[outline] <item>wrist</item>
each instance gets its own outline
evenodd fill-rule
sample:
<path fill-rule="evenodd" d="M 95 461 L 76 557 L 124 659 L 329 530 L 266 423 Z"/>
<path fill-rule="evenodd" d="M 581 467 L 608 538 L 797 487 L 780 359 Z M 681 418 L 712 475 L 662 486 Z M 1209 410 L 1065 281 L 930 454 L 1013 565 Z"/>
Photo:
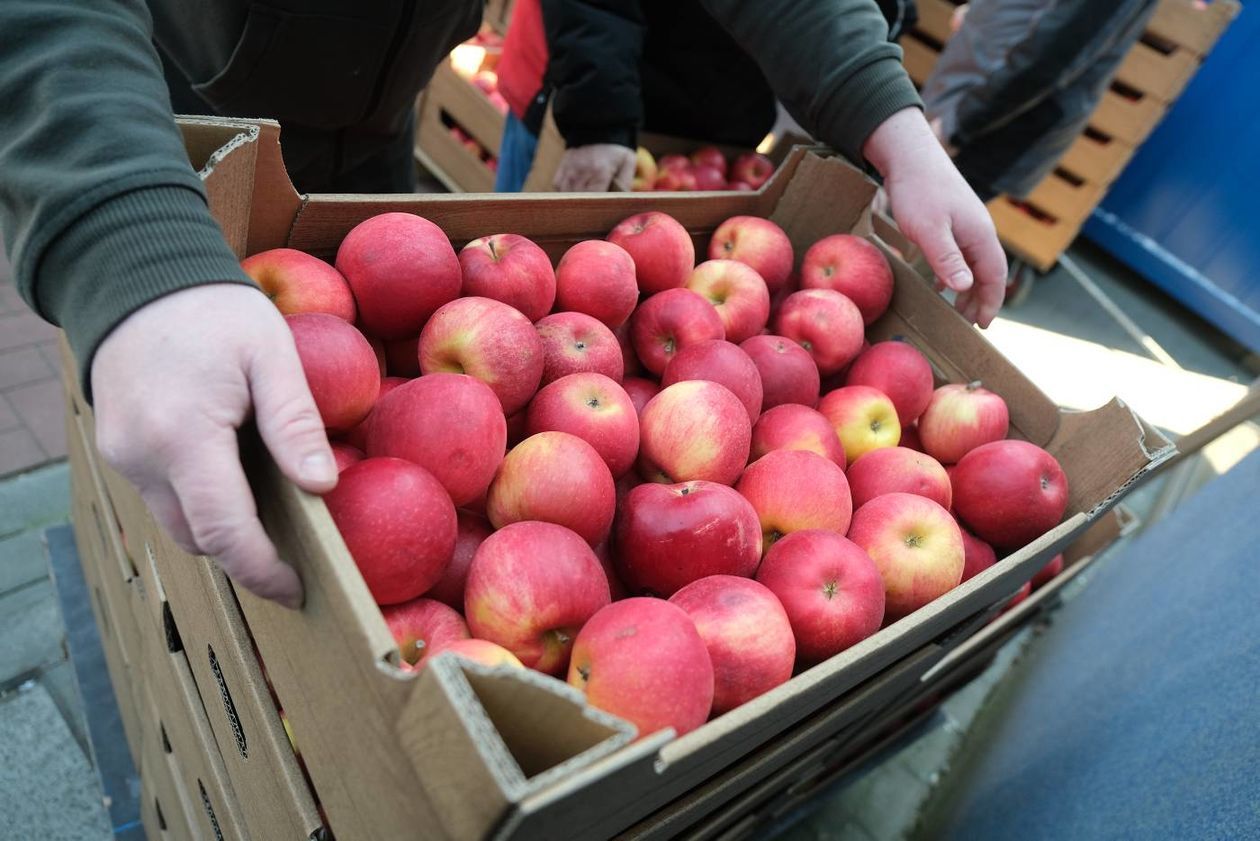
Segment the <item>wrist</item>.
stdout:
<path fill-rule="evenodd" d="M 867 139 L 862 148 L 862 155 L 885 178 L 902 167 L 902 162 L 923 160 L 925 154 L 940 153 L 941 147 L 921 110 L 911 107 L 896 112 L 877 127 Z"/>

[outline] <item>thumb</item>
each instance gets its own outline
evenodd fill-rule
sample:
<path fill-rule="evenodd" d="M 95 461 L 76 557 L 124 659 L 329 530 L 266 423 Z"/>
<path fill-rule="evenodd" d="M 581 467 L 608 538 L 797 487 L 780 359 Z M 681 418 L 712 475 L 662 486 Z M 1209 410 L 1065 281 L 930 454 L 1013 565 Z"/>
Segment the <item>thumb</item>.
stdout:
<path fill-rule="evenodd" d="M 262 439 L 283 473 L 302 488 L 310 493 L 324 493 L 336 485 L 337 473 L 325 430 L 317 408 L 309 390 L 293 341 L 288 340 L 253 355 L 249 376 L 256 421 Z"/>
<path fill-rule="evenodd" d="M 973 275 L 951 231 L 947 227 L 918 243 L 936 277 L 950 289 L 961 292 L 970 288 L 973 283 Z"/>

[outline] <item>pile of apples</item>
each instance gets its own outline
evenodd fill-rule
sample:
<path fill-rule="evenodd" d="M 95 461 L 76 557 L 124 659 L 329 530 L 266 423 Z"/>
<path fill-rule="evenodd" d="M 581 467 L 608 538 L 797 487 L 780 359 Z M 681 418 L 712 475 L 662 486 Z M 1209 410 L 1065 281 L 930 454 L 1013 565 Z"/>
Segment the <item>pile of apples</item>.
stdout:
<path fill-rule="evenodd" d="M 566 678 L 596 706 L 631 721 L 643 735 L 669 726 L 680 734 L 759 695 L 917 610 L 1060 522 L 1067 502 L 1067 480 L 1053 456 L 1028 442 L 1008 439 L 1007 404 L 977 383 L 936 385 L 929 359 L 907 341 L 865 342 L 865 329 L 889 307 L 895 281 L 883 252 L 863 238 L 842 234 L 821 238 L 797 262 L 788 235 L 768 219 L 739 215 L 718 226 L 698 266 L 692 236 L 673 218 L 657 211 L 631 216 L 602 239 L 576 243 L 555 266 L 539 245 L 512 233 L 478 238 L 457 251 L 437 224 L 397 211 L 370 218 L 348 232 L 332 264 L 283 248 L 250 256 L 242 265 L 285 314 L 314 399 L 331 437 L 342 474 L 326 505 L 411 669 L 444 651 Z"/>
<path fill-rule="evenodd" d="M 723 190 L 750 191 L 758 189 L 768 180 L 775 170 L 775 165 L 767 156 L 752 151 L 741 155 L 729 162 L 721 150 L 713 146 L 704 146 L 687 156 L 679 154 L 667 154 L 656 160 L 648 150 L 640 146 L 636 152 L 636 169 L 632 187 L 633 191 L 719 191 Z"/>

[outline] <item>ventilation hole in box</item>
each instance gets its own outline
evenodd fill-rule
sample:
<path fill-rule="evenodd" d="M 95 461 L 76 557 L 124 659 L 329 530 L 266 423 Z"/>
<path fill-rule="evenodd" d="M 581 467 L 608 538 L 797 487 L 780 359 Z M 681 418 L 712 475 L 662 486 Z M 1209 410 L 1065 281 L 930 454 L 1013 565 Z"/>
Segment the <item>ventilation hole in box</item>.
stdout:
<path fill-rule="evenodd" d="M 1144 92 L 1121 81 L 1117 80 L 1113 80 L 1110 87 L 1112 91 L 1126 100 L 1135 102 L 1143 99 L 1147 96 Z"/>
<path fill-rule="evenodd" d="M 1088 125 L 1083 132 L 1083 136 L 1096 143 L 1103 145 L 1107 145 L 1111 143 L 1114 138 Z"/>
<path fill-rule="evenodd" d="M 230 692 L 227 686 L 214 650 L 212 646 L 207 645 L 209 662 L 213 675 L 218 687 L 226 716 L 232 731 L 239 752 L 243 758 L 248 758 L 247 742 L 245 733 Z"/>
<path fill-rule="evenodd" d="M 930 34 L 917 28 L 908 33 L 908 36 L 932 49 L 935 52 L 940 53 L 944 48 L 944 43 Z"/>
<path fill-rule="evenodd" d="M 183 651 L 183 646 L 179 631 L 174 619 L 170 606 L 168 602 L 163 601 L 162 606 L 162 624 L 168 652 L 173 653 Z"/>
<path fill-rule="evenodd" d="M 1058 222 L 1057 218 L 1045 211 L 1030 203 L 1013 199 L 1008 197 L 1009 204 L 1038 222 L 1050 226 L 1054 225 Z"/>
<path fill-rule="evenodd" d="M 334 837 L 331 831 L 325 826 L 321 826 L 310 834 L 309 841 L 334 841 Z"/>
<path fill-rule="evenodd" d="M 213 808 L 204 785 L 200 779 L 198 779 L 198 787 L 203 807 L 216 841 L 223 841 L 223 836 Z"/>
<path fill-rule="evenodd" d="M 164 753 L 168 754 L 172 754 L 172 747 L 163 723 L 159 722 L 159 727 L 161 738 L 161 742 Z"/>
<path fill-rule="evenodd" d="M 1075 188 L 1079 188 L 1087 182 L 1082 178 L 1061 167 L 1056 167 L 1054 173 L 1057 177 L 1066 182 Z"/>
<path fill-rule="evenodd" d="M 483 162 L 487 162 L 494 157 L 490 151 L 445 109 L 440 109 L 440 121 L 443 127 L 452 135 L 452 139 L 456 142 L 470 154 L 476 157 Z"/>
<path fill-rule="evenodd" d="M 160 803 L 156 797 L 154 799 L 154 805 L 159 829 L 163 832 L 167 831 L 168 828 Z"/>
<path fill-rule="evenodd" d="M 1166 56 L 1171 55 L 1179 49 L 1176 43 L 1146 31 L 1139 39 L 1140 43 Z"/>

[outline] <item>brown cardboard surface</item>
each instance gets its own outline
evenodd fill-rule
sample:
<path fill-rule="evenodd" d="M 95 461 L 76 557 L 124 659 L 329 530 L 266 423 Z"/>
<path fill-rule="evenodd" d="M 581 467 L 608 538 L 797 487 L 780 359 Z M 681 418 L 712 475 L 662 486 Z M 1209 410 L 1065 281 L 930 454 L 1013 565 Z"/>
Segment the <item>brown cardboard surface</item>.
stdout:
<path fill-rule="evenodd" d="M 164 739 L 164 734 L 158 723 L 159 718 L 148 680 L 137 685 L 137 695 L 140 700 L 140 713 L 143 725 L 141 757 L 138 767 L 141 778 L 152 792 L 160 808 L 166 827 L 165 832 L 169 837 L 197 841 L 207 838 L 214 839 L 213 835 L 207 836 L 190 821 L 193 803 L 183 783 L 174 772 L 169 742 Z"/>

